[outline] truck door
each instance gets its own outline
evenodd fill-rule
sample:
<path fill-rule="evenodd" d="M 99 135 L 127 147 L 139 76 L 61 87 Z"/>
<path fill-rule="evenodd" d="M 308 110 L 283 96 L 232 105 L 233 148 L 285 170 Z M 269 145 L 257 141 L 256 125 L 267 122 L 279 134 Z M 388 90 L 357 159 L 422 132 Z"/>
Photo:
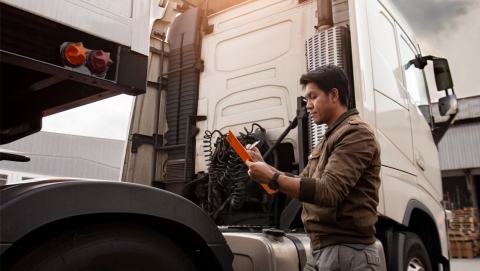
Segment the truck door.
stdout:
<path fill-rule="evenodd" d="M 384 7 L 377 1 L 365 1 L 367 12 L 372 62 L 374 97 L 375 101 L 377 137 L 381 147 L 382 157 L 382 185 L 385 199 L 385 214 L 398 221 L 402 221 L 404 211 L 411 198 L 419 198 L 419 194 L 411 191 L 416 191 L 417 182 L 414 174 L 413 159 L 412 135 L 409 109 L 408 96 L 403 85 L 402 67 L 398 51 L 395 21 Z"/>
<path fill-rule="evenodd" d="M 396 41 L 395 22 L 384 8 L 376 1 L 367 1 L 369 17 L 369 24 L 373 72 L 373 79 L 375 94 L 375 100 L 377 128 L 380 133 L 379 137 L 382 145 L 390 145 L 387 153 L 382 149 L 382 164 L 408 172 L 412 172 L 410 165 L 413 157 L 411 127 L 410 126 L 408 96 L 403 86 L 402 70 Z M 396 155 L 391 155 L 393 151 Z"/>
<path fill-rule="evenodd" d="M 442 200 L 441 195 L 441 179 L 439 167 L 438 153 L 434 143 L 430 127 L 427 121 L 430 117 L 429 105 L 425 80 L 423 75 L 423 71 L 411 65 L 408 70 L 404 70 L 405 86 L 409 95 L 408 101 L 412 131 L 413 140 L 414 164 L 419 185 L 431 194 L 438 201 Z M 415 48 L 400 27 L 397 27 L 398 39 L 399 47 L 401 55 L 402 65 L 406 64 L 417 55 Z"/>

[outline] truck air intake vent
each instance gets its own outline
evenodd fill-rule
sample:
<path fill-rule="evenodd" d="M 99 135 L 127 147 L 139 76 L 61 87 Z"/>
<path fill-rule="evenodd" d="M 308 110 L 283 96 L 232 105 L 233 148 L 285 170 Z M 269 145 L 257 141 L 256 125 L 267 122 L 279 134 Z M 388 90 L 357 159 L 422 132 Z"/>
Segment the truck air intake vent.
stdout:
<path fill-rule="evenodd" d="M 307 71 L 311 71 L 321 66 L 333 64 L 345 69 L 351 82 L 352 79 L 351 73 L 350 42 L 348 29 L 342 26 L 338 26 L 319 31 L 316 35 L 310 38 L 306 41 Z M 326 132 L 327 127 L 325 124 L 317 125 L 315 124 L 309 115 L 308 120 L 309 124 L 308 127 L 309 147 L 310 153 Z"/>

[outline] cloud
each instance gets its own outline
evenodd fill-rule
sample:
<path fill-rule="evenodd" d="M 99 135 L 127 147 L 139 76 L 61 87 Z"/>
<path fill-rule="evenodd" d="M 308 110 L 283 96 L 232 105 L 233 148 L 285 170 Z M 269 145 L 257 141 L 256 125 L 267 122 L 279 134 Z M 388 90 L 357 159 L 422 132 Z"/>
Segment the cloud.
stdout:
<path fill-rule="evenodd" d="M 477 4 L 477 0 L 392 0 L 392 1 L 405 18 L 416 33 L 422 36 L 432 36 L 444 30 L 454 30 L 458 25 L 455 19 L 466 14 Z"/>
<path fill-rule="evenodd" d="M 476 34 L 480 28 L 480 21 L 478 17 L 480 13 L 480 5 L 476 5 L 474 8 L 470 9 L 468 13 L 457 20 L 458 25 L 454 31 L 447 31 L 436 36 L 423 38 L 419 41 L 421 46 L 423 55 L 434 55 L 440 57 L 444 57 L 448 59 L 454 83 L 455 92 L 458 98 L 477 96 L 480 94 L 477 80 L 480 67 L 480 62 L 475 60 L 480 43 L 480 35 Z M 437 92 L 436 89 L 431 92 L 431 99 L 436 102 L 439 98 L 444 96 L 444 92 Z"/>

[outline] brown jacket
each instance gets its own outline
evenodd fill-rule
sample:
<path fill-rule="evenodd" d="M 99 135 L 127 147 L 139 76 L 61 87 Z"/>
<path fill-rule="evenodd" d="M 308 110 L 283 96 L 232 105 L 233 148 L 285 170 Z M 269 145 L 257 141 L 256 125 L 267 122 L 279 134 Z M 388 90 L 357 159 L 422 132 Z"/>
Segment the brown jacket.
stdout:
<path fill-rule="evenodd" d="M 352 109 L 341 115 L 327 132 L 310 155 L 308 164 L 300 175 L 301 179 L 299 200 L 303 202 L 302 220 L 314 250 L 337 243 L 371 244 L 375 242 L 375 224 L 377 220 L 377 207 L 379 199 L 378 192 L 380 184 L 379 172 L 381 167 L 380 154 L 380 148 L 372 128 L 360 118 L 356 109 Z"/>

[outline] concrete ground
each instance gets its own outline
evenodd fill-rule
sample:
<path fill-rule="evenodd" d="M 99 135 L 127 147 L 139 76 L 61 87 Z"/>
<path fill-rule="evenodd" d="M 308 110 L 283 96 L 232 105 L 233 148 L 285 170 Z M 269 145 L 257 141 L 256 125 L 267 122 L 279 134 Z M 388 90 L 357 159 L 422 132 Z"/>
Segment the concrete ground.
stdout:
<path fill-rule="evenodd" d="M 469 259 L 464 259 L 452 258 L 450 262 L 451 271 L 479 271 L 480 269 L 480 259 L 478 256 L 477 258 Z"/>

